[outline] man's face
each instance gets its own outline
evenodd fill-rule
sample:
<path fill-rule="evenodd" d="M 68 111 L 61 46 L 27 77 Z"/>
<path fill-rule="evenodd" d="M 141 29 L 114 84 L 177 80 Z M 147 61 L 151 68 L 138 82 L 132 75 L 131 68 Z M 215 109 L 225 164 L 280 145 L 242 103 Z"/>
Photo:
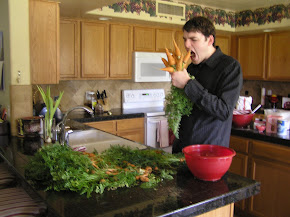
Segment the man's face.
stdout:
<path fill-rule="evenodd" d="M 192 63 L 197 65 L 198 64 L 209 58 L 211 54 L 210 52 L 211 50 L 209 49 L 213 48 L 212 44 L 214 39 L 212 35 L 206 38 L 202 33 L 198 32 L 190 32 L 184 31 L 183 34 L 185 48 L 188 50 L 191 50 L 191 57 Z"/>

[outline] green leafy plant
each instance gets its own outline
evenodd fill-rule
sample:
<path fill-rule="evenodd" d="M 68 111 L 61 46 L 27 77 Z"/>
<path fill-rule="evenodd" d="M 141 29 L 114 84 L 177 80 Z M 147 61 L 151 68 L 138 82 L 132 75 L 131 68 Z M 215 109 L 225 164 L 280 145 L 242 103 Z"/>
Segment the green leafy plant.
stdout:
<path fill-rule="evenodd" d="M 168 120 L 168 125 L 169 127 L 172 131 L 176 138 L 179 138 L 179 132 L 180 122 L 183 115 L 190 115 L 191 112 L 193 107 L 193 103 L 186 95 L 184 91 L 184 89 L 180 89 L 172 85 L 171 86 L 170 92 L 166 95 L 166 101 L 165 112 L 167 116 Z"/>
<path fill-rule="evenodd" d="M 52 130 L 53 118 L 57 108 L 58 108 L 59 105 L 64 92 L 62 91 L 59 96 L 55 103 L 54 102 L 50 95 L 50 88 L 48 85 L 46 92 L 39 86 L 37 84 L 37 87 L 39 91 L 46 106 L 47 110 L 45 117 L 44 126 L 44 128 L 46 131 L 47 138 L 45 138 L 46 142 L 51 142 L 52 134 Z"/>
<path fill-rule="evenodd" d="M 84 153 L 73 151 L 69 146 L 62 146 L 56 143 L 44 146 L 31 158 L 25 169 L 25 176 L 35 187 L 42 188 L 46 190 L 65 191 L 69 190 L 82 194 L 86 194 L 89 198 L 93 192 L 102 194 L 106 190 L 115 190 L 119 188 L 127 187 L 127 188 L 140 185 L 143 188 L 152 188 L 162 181 L 173 179 L 172 175 L 176 173 L 176 168 L 180 165 L 185 163 L 183 154 L 179 154 L 173 155 L 160 150 L 149 149 L 141 150 L 118 145 L 113 145 L 108 149 L 100 154 Z M 146 182 L 141 180 L 140 176 L 144 176 L 149 167 L 151 168 L 146 177 Z"/>

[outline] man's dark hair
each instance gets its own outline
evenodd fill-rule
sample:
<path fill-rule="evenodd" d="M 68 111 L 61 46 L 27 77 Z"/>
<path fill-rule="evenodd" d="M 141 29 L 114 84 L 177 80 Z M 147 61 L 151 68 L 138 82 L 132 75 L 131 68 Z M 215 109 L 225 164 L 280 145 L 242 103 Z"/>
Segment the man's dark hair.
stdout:
<path fill-rule="evenodd" d="M 192 32 L 199 32 L 203 34 L 206 38 L 207 39 L 212 34 L 215 40 L 215 28 L 212 22 L 208 19 L 204 17 L 198 16 L 196 17 L 194 17 L 187 21 L 183 27 L 183 31 Z"/>

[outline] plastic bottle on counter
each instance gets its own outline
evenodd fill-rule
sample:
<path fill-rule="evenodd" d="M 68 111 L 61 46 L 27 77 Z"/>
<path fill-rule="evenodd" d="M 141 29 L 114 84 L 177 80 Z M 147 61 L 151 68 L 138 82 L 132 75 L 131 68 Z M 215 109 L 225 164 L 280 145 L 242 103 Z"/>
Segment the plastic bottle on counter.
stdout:
<path fill-rule="evenodd" d="M 281 116 L 273 115 L 267 115 L 266 120 L 266 132 L 269 133 L 277 133 L 277 123 L 279 119 L 280 121 L 283 117 Z"/>
<path fill-rule="evenodd" d="M 260 102 L 261 106 L 263 106 L 265 105 L 265 102 L 266 90 L 263 86 L 261 89 L 261 104 Z"/>
<path fill-rule="evenodd" d="M 279 119 L 278 121 L 277 119 L 277 134 L 280 135 L 286 135 L 288 134 L 288 130 L 289 122 L 287 120 L 283 119 Z"/>

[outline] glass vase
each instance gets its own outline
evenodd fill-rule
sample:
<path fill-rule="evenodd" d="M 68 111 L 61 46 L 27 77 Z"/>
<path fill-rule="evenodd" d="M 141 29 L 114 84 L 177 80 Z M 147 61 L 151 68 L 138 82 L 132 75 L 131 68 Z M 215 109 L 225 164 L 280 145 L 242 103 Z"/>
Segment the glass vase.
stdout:
<path fill-rule="evenodd" d="M 53 137 L 54 133 L 53 133 L 55 129 L 55 119 L 44 119 L 43 134 L 43 136 L 45 143 L 50 143 L 54 142 Z"/>

